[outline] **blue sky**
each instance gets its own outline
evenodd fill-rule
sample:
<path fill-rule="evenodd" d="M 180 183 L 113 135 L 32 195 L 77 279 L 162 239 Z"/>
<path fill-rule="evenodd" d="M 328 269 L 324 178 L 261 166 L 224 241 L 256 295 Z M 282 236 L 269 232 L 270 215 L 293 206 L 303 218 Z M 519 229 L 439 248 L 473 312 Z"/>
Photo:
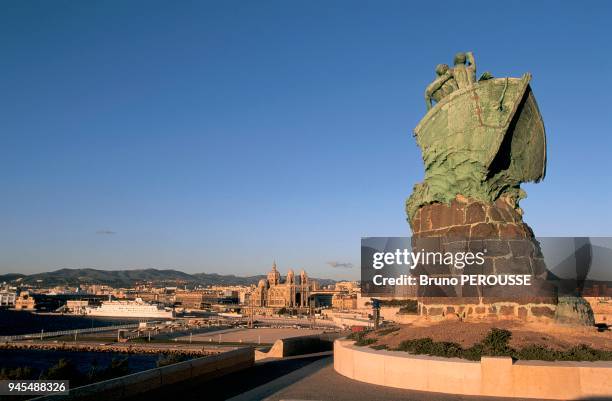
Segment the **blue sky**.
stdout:
<path fill-rule="evenodd" d="M 213 1 L 105 1 L 2 1 L 0 13 L 0 272 L 39 272 L 65 267 L 122 268 L 175 268 L 190 272 L 257 274 L 266 271 L 275 258 L 281 270 L 304 268 L 318 277 L 358 278 L 358 268 L 330 268 L 329 261 L 359 265 L 360 236 L 409 236 L 403 203 L 423 174 L 420 153 L 410 133 L 425 113 L 423 92 L 439 62 L 451 63 L 456 51 L 474 50 L 479 71 L 490 70 L 495 76 L 519 76 L 528 71 L 534 75 L 532 85 L 547 127 L 549 164 L 546 179 L 538 185 L 524 185 L 529 197 L 522 202 L 526 219 L 538 236 L 612 235 L 610 161 L 612 116 L 609 95 L 612 86 L 609 20 L 610 2 L 579 3 L 543 1 L 470 3 L 387 1 Z"/>

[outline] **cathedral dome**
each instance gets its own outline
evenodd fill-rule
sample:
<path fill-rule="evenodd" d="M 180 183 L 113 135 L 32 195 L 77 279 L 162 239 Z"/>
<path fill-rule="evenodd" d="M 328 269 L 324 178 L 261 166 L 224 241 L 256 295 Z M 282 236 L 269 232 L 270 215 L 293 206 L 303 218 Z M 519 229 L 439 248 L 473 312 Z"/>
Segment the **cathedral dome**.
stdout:
<path fill-rule="evenodd" d="M 266 286 L 266 280 L 262 279 L 260 279 L 258 283 L 258 287 L 262 287 L 262 288 Z"/>

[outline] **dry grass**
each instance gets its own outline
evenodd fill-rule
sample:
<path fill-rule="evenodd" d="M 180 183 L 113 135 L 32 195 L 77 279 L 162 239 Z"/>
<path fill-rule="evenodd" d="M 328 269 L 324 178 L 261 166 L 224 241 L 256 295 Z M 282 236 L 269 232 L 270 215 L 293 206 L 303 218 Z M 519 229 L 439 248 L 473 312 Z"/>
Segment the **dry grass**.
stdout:
<path fill-rule="evenodd" d="M 399 330 L 386 333 L 371 333 L 366 337 L 378 339 L 376 344 L 380 346 L 386 345 L 390 349 L 397 348 L 402 341 L 423 338 L 430 338 L 434 341 L 445 341 L 457 343 L 464 348 L 468 348 L 481 341 L 492 328 L 501 328 L 511 331 L 512 335 L 509 345 L 517 349 L 532 345 L 545 346 L 555 350 L 563 351 L 578 345 L 585 344 L 595 349 L 612 351 L 612 331 L 598 332 L 596 328 L 578 328 L 555 325 L 556 324 L 528 323 L 512 321 L 480 322 L 445 321 L 438 322 L 420 321 L 413 324 L 399 326 Z"/>

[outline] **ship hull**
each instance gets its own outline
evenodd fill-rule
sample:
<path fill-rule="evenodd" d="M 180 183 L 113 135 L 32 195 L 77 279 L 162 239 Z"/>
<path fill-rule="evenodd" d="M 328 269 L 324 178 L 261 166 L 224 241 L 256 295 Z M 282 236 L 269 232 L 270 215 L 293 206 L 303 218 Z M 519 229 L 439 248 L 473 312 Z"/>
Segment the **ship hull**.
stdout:
<path fill-rule="evenodd" d="M 149 313 L 150 312 L 134 313 L 124 313 L 108 311 L 100 311 L 93 310 L 85 312 L 87 316 L 103 317 L 126 318 L 166 318 L 171 319 L 175 317 L 172 311 L 168 311 Z"/>
<path fill-rule="evenodd" d="M 423 119 L 415 129 L 414 133 L 420 147 L 424 150 L 424 154 L 431 150 L 433 154 L 445 154 L 455 151 L 467 151 L 487 168 L 491 166 L 501 147 L 507 133 L 528 137 L 524 140 L 532 143 L 531 148 L 538 152 L 545 152 L 545 135 L 543 122 L 529 83 L 531 77 L 527 74 L 522 78 L 500 78 L 482 82 L 465 89 L 454 92 L 435 106 Z M 528 180 L 536 180 L 544 177 L 546 158 L 538 158 L 538 164 L 526 166 L 524 173 L 528 176 Z M 433 160 L 425 160 L 427 169 L 428 163 Z"/>

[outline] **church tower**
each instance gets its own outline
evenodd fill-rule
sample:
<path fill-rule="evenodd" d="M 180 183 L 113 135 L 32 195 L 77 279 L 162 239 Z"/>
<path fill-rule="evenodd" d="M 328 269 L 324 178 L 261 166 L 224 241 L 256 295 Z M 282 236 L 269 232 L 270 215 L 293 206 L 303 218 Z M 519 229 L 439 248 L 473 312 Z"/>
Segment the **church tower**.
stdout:
<path fill-rule="evenodd" d="M 295 275 L 293 270 L 289 269 L 286 277 L 285 284 L 288 288 L 289 296 L 288 302 L 290 307 L 295 307 L 296 305 L 296 294 Z"/>
<path fill-rule="evenodd" d="M 270 286 L 275 286 L 280 284 L 280 274 L 277 269 L 276 262 L 274 261 L 272 266 L 272 270 L 268 273 L 267 277 L 269 285 Z"/>
<path fill-rule="evenodd" d="M 304 307 L 308 306 L 309 295 L 309 286 L 307 273 L 302 269 L 300 273 L 300 307 Z"/>

